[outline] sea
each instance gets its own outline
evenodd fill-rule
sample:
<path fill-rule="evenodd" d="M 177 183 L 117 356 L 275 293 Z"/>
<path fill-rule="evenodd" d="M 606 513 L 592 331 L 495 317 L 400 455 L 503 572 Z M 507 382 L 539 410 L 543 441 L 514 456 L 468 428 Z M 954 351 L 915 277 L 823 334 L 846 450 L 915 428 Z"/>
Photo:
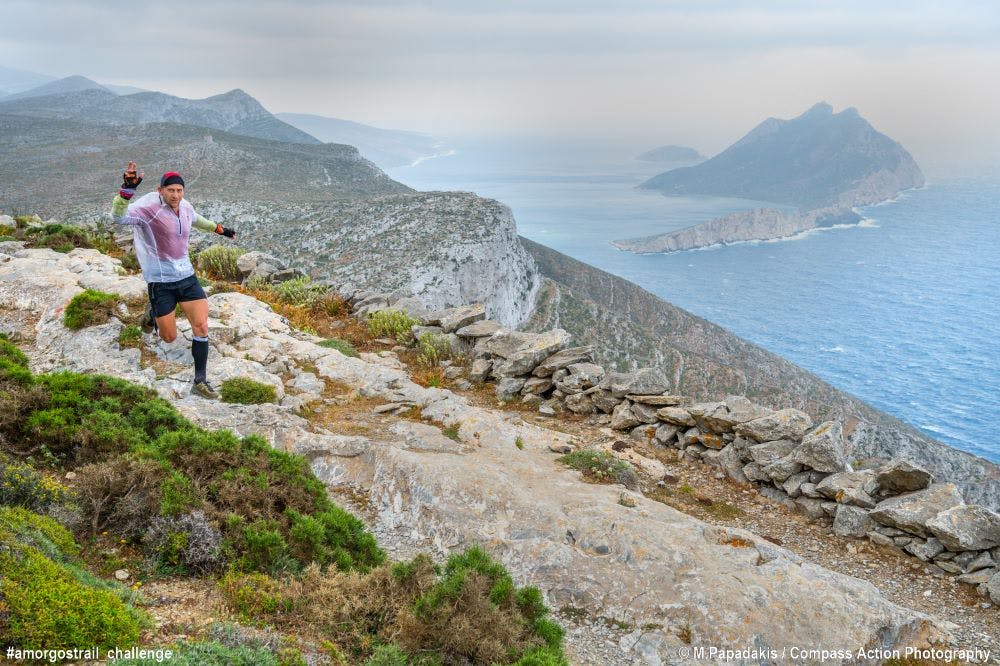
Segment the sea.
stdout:
<path fill-rule="evenodd" d="M 465 140 L 439 156 L 387 171 L 394 178 L 418 190 L 461 190 L 501 201 L 511 208 L 521 235 L 635 283 L 657 295 L 803 367 L 837 387 L 955 447 L 1000 464 L 1000 169 L 989 175 L 929 175 L 927 184 L 884 203 L 857 209 L 864 219 L 859 225 L 807 232 L 786 240 L 744 243 L 666 254 L 638 255 L 613 248 L 612 240 L 652 235 L 687 227 L 732 212 L 769 204 L 720 197 L 667 197 L 635 186 L 675 165 L 640 162 L 625 151 L 570 143 L 506 140 Z"/>

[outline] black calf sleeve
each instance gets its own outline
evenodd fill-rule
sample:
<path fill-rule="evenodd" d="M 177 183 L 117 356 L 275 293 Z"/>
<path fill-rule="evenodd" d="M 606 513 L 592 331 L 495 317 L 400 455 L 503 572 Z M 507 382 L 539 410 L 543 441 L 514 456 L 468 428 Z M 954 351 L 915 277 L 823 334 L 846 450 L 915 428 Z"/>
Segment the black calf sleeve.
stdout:
<path fill-rule="evenodd" d="M 205 382 L 207 378 L 207 362 L 209 347 L 207 337 L 194 336 L 192 339 L 192 355 L 194 359 L 195 370 L 194 383 Z"/>

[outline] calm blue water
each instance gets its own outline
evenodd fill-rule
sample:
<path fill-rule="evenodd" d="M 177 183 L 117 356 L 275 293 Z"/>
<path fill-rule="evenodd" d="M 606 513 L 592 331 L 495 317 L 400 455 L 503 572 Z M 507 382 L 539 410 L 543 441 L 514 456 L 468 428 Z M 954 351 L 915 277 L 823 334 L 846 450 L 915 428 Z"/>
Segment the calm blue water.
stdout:
<path fill-rule="evenodd" d="M 499 200 L 512 207 L 520 234 L 638 284 L 656 294 L 802 366 L 840 388 L 954 446 L 1000 463 L 1000 296 L 1000 240 L 1000 178 L 938 179 L 891 202 L 861 210 L 869 220 L 864 226 L 810 233 L 794 240 L 748 244 L 662 255 L 636 255 L 615 250 L 608 241 L 678 229 L 756 204 L 742 200 L 713 198 L 668 198 L 633 186 L 666 168 L 632 161 L 630 155 L 610 157 L 554 146 L 480 145 L 461 147 L 456 155 L 389 171 L 391 176 L 417 189 L 465 190 Z"/>

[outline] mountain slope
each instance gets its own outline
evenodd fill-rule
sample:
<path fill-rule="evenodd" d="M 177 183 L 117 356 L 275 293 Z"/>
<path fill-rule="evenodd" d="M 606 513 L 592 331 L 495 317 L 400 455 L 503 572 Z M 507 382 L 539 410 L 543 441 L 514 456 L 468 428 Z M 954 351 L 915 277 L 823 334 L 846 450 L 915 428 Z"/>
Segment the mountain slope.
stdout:
<path fill-rule="evenodd" d="M 738 197 L 798 206 L 804 210 L 833 206 L 846 207 L 876 203 L 894 197 L 900 190 L 921 186 L 924 181 L 923 175 L 911 156 L 901 145 L 877 131 L 852 107 L 834 115 L 830 105 L 821 102 L 791 121 L 769 118 L 720 154 L 698 165 L 672 170 L 649 179 L 640 187 L 658 190 L 668 195 L 708 195 Z"/>
<path fill-rule="evenodd" d="M 58 95 L 89 90 L 111 91 L 91 79 L 78 75 L 74 75 L 46 83 L 34 88 L 8 96 L 4 101 L 8 101 L 52 95 Z"/>
<path fill-rule="evenodd" d="M 365 158 L 371 160 L 383 169 L 408 165 L 420 159 L 432 156 L 440 152 L 442 148 L 439 140 L 429 135 L 408 131 L 382 129 L 351 121 L 308 114 L 288 113 L 277 113 L 277 118 L 325 142 L 340 143 L 356 146 Z"/>
<path fill-rule="evenodd" d="M 706 400 L 731 394 L 746 395 L 756 402 L 776 408 L 794 406 L 810 414 L 815 420 L 842 419 L 857 457 L 891 458 L 902 455 L 927 467 L 940 477 L 956 482 L 969 500 L 992 506 L 1000 506 L 1000 466 L 935 441 L 910 426 L 833 387 L 806 370 L 656 296 L 634 284 L 521 237 L 521 241 L 544 279 L 532 317 L 524 328 L 538 332 L 557 326 L 571 332 L 575 344 L 593 344 L 599 360 L 622 370 L 646 366 L 660 367 L 681 393 Z"/>
<path fill-rule="evenodd" d="M 319 140 L 275 118 L 256 99 L 238 89 L 222 94 L 198 100 L 186 99 L 158 92 L 147 92 L 120 96 L 100 87 L 83 90 L 22 98 L 0 100 L 0 114 L 13 114 L 117 126 L 126 126 L 158 122 L 178 123 L 223 130 L 250 137 L 303 144 L 319 144 Z"/>
<path fill-rule="evenodd" d="M 55 81 L 57 77 L 39 73 L 0 65 L 0 88 L 9 92 L 7 94 L 17 93 L 34 88 L 49 82 Z"/>

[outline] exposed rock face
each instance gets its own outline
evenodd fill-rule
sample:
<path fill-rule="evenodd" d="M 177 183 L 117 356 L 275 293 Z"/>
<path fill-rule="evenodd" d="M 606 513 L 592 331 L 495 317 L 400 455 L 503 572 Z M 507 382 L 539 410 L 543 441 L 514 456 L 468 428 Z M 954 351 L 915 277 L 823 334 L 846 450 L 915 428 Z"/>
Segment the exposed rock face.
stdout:
<path fill-rule="evenodd" d="M 382 544 L 399 555 L 425 548 L 443 554 L 479 543 L 504 562 L 518 583 L 538 585 L 552 606 L 574 605 L 611 617 L 628 617 L 648 628 L 646 660 L 673 660 L 682 642 L 676 635 L 683 626 L 700 639 L 722 647 L 818 645 L 833 641 L 842 648 L 924 646 L 938 634 L 927 617 L 891 604 L 870 584 L 822 569 L 746 531 L 706 525 L 663 504 L 638 496 L 623 504 L 620 488 L 583 483 L 575 472 L 554 465 L 550 450 L 568 447 L 569 435 L 527 424 L 504 413 L 475 407 L 449 391 L 418 386 L 386 357 L 352 358 L 315 344 L 315 338 L 291 331 L 281 317 L 246 295 L 231 293 L 210 296 L 210 327 L 228 331 L 227 342 L 216 341 L 209 372 L 216 373 L 224 360 L 248 364 L 231 373 L 307 364 L 314 376 L 351 387 L 365 397 L 418 406 L 427 420 L 456 426 L 458 442 L 444 436 L 435 424 L 397 421 L 373 437 L 345 437 L 315 430 L 288 405 L 232 406 L 187 395 L 189 376 L 160 378 L 141 368 L 137 351 L 117 349 L 118 323 L 88 329 L 91 347 L 107 351 L 99 357 L 65 347 L 72 335 L 61 324 L 61 307 L 84 283 L 123 293 L 142 293 L 140 280 L 114 274 L 116 262 L 86 250 L 64 255 L 46 251 L 28 251 L 21 258 L 0 257 L 0 299 L 3 329 L 33 340 L 32 359 L 35 370 L 86 365 L 155 387 L 188 417 L 206 427 L 226 427 L 242 435 L 257 432 L 281 448 L 306 455 L 319 476 L 331 486 L 350 486 L 365 494 L 374 529 Z M 32 270 L 36 280 L 21 279 Z"/>
<path fill-rule="evenodd" d="M 937 483 L 924 490 L 893 497 L 880 502 L 870 514 L 872 518 L 878 522 L 921 536 L 927 536 L 926 524 L 941 512 L 963 504 L 963 500 L 952 483 Z"/>
<path fill-rule="evenodd" d="M 847 455 L 841 423 L 834 421 L 829 421 L 821 424 L 803 438 L 801 444 L 789 454 L 789 459 L 800 463 L 820 472 L 829 473 L 844 471 L 848 466 Z"/>
<path fill-rule="evenodd" d="M 951 551 L 968 551 L 989 549 L 1000 545 L 1000 517 L 994 512 L 979 506 L 957 506 L 941 512 L 926 522 L 927 529 L 932 533 Z"/>

